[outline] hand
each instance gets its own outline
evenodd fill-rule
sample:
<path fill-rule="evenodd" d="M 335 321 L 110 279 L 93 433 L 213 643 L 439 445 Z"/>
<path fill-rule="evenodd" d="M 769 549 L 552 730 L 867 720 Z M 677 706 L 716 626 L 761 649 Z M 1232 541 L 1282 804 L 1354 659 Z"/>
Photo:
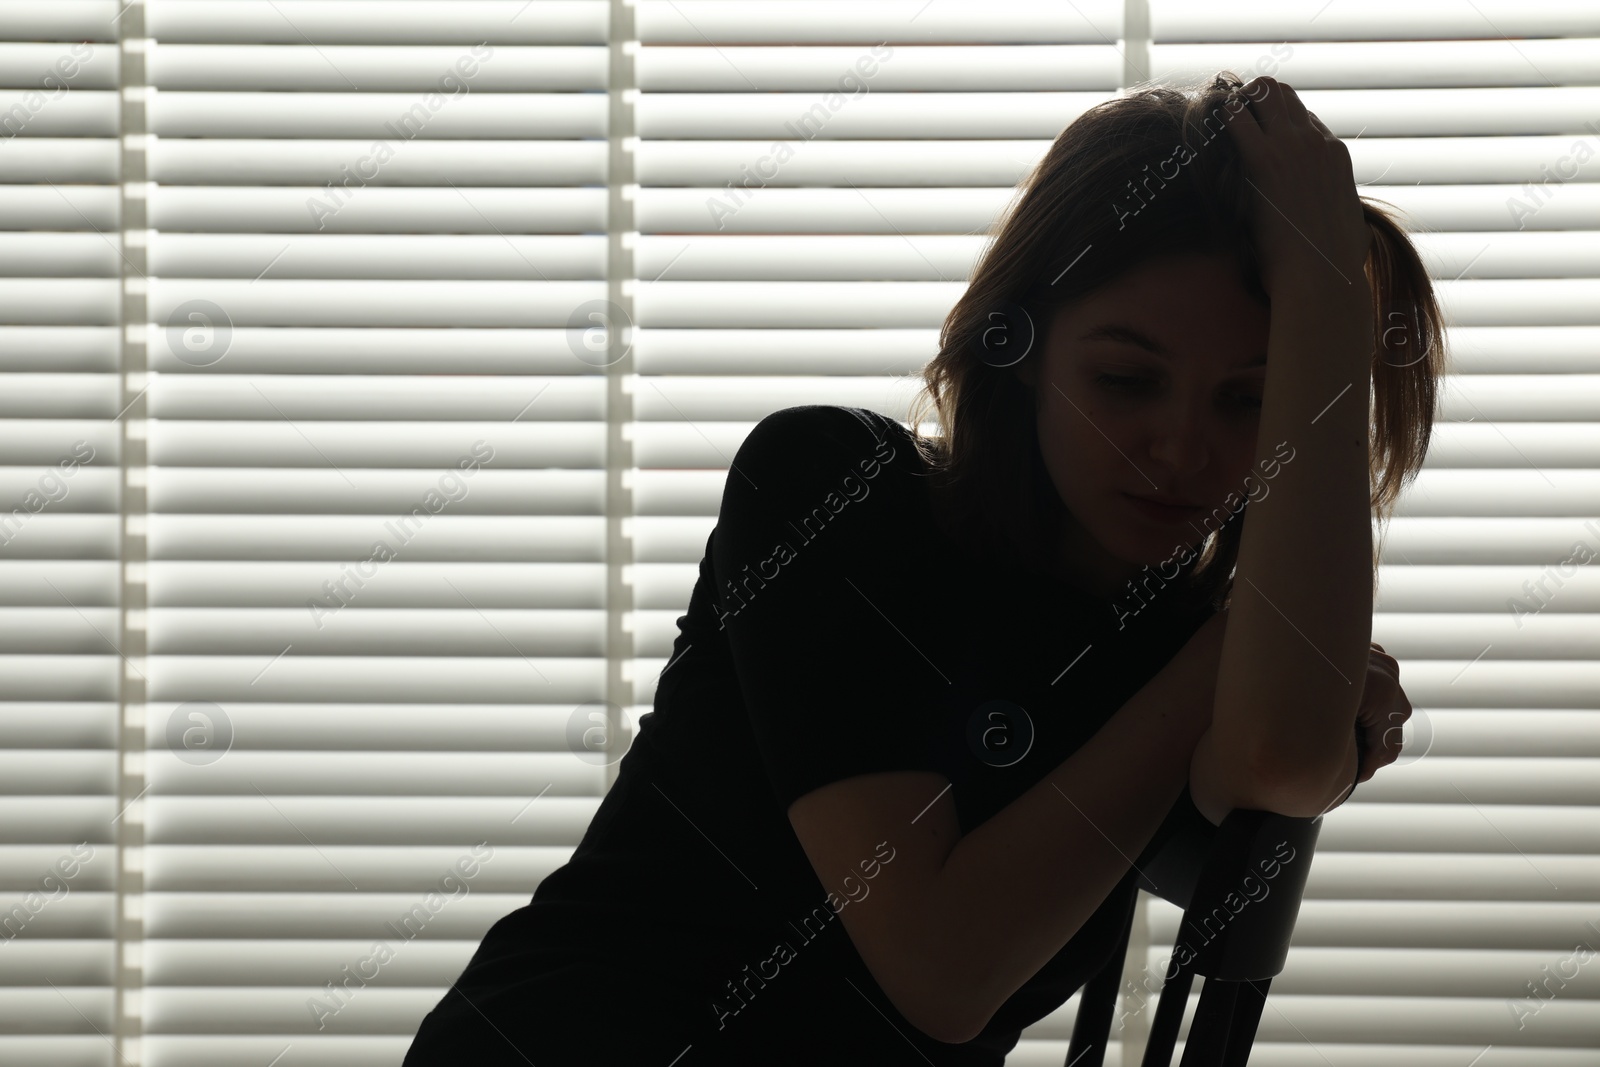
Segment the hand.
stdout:
<path fill-rule="evenodd" d="M 1366 291 L 1365 266 L 1373 241 L 1354 182 L 1349 150 L 1315 115 L 1308 112 L 1291 86 L 1269 77 L 1259 77 L 1243 85 L 1244 104 L 1231 111 L 1226 125 L 1243 159 L 1246 179 L 1253 185 L 1252 234 L 1262 269 L 1262 283 L 1268 294 L 1289 279 L 1309 277 L 1335 285 L 1342 281 Z"/>
<path fill-rule="evenodd" d="M 1412 706 L 1400 686 L 1397 661 L 1383 650 L 1381 645 L 1372 643 L 1365 683 L 1357 716 L 1358 735 L 1365 748 L 1362 771 L 1356 784 L 1370 780 L 1378 769 L 1394 762 L 1402 751 L 1403 725 L 1412 713 Z"/>

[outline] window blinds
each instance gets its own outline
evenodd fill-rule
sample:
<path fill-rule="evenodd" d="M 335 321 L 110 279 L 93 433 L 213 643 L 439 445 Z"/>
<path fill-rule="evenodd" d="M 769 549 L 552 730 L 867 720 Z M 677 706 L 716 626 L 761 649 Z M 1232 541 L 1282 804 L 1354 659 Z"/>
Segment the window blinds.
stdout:
<path fill-rule="evenodd" d="M 118 850 L 117 743 L 119 661 L 119 336 L 118 51 L 108 5 L 0 4 L 0 466 L 0 813 L 0 1063 L 109 1062 L 109 1049 L 91 1028 L 110 1033 L 115 966 L 114 880 Z"/>
<path fill-rule="evenodd" d="M 1600 573 L 1580 566 L 1600 553 L 1600 405 L 1600 196 L 1591 159 L 1600 151 L 1600 11 L 1579 3 L 1318 4 L 1151 5 L 1151 62 L 1156 77 L 1229 69 L 1284 78 L 1349 147 L 1360 191 L 1405 211 L 1445 308 L 1454 360 L 1427 466 L 1404 498 L 1386 534 L 1372 638 L 1400 660 L 1402 682 L 1415 708 L 1402 757 L 1326 818 L 1288 963 L 1266 1003 L 1251 1063 L 1415 1065 L 1447 1062 L 1564 1067 L 1600 1057 L 1600 1010 L 1584 963 L 1600 953 L 1600 678 Z M 1178 910 L 1157 902 L 1151 948 L 1172 945 Z"/>
<path fill-rule="evenodd" d="M 151 176 L 150 675 L 140 1029 L 148 1064 L 392 1064 L 494 919 L 518 907 L 575 845 L 606 786 L 605 763 L 566 749 L 579 708 L 607 697 L 606 375 L 571 352 L 565 324 L 570 305 L 605 292 L 606 7 L 602 4 L 149 3 Z"/>
<path fill-rule="evenodd" d="M 4 891 L 29 916 L 0 947 L 0 1059 L 9 1064 L 393 1064 L 485 930 L 571 854 L 665 665 L 734 451 L 756 420 L 807 401 L 867 406 L 903 418 L 943 319 L 1016 182 L 1074 116 L 1130 84 L 1231 70 L 1284 77 L 1351 147 L 1362 189 L 1410 213 L 1450 314 L 1456 363 L 1429 464 L 1389 530 L 1374 637 L 1396 656 L 1416 707 L 1405 758 L 1328 816 L 1288 967 L 1267 1002 L 1253 1063 L 1472 1063 L 1575 1067 L 1600 1043 L 1592 980 L 1573 950 L 1600 947 L 1593 774 L 1600 745 L 1595 581 L 1576 545 L 1599 552 L 1596 280 L 1599 19 L 1576 3 L 1263 4 L 886 2 L 263 0 L 121 3 L 0 4 L 0 101 L 24 119 L 0 141 L 0 349 L 7 500 L 47 499 L 2 546 Z M 1148 900 L 1114 1035 L 1137 1054 L 1176 929 L 1176 908 Z M 1027 1032 L 1011 1063 L 1062 1063 L 1077 998 Z"/>

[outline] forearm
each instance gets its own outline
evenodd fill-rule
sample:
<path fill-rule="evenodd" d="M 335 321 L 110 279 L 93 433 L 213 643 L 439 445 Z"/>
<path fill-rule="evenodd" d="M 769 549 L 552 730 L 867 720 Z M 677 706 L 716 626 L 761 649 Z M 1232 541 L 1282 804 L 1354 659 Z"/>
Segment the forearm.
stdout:
<path fill-rule="evenodd" d="M 1182 650 L 1123 706 L 1090 740 L 1025 793 L 956 843 L 931 891 L 923 921 L 939 924 L 944 942 L 939 979 L 947 997 L 950 1016 L 968 1021 L 975 1035 L 995 1011 L 1071 939 L 1126 874 L 1133 860 L 1145 849 L 1184 788 L 1192 749 L 1205 727 L 1204 703 L 1215 678 L 1217 648 L 1212 641 L 1208 663 Z"/>
<path fill-rule="evenodd" d="M 1370 364 L 1373 336 L 1370 297 L 1360 277 L 1352 285 L 1328 284 L 1325 270 L 1277 287 L 1270 324 L 1264 404 L 1259 424 L 1257 461 L 1266 464 L 1284 441 L 1294 450 L 1264 496 L 1250 504 L 1244 524 L 1219 667 L 1210 743 L 1235 760 L 1236 781 L 1330 783 L 1346 766 L 1370 648 L 1372 605 L 1372 537 L 1368 481 Z"/>

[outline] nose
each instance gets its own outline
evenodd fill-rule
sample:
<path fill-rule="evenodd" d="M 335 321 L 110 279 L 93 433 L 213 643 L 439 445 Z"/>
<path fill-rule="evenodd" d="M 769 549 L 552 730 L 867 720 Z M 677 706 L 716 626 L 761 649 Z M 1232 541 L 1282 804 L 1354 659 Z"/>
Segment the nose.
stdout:
<path fill-rule="evenodd" d="M 1150 457 L 1164 469 L 1175 475 L 1192 475 L 1203 469 L 1209 460 L 1204 417 L 1196 413 L 1192 406 L 1174 406 L 1158 412 L 1156 424 L 1150 428 Z"/>

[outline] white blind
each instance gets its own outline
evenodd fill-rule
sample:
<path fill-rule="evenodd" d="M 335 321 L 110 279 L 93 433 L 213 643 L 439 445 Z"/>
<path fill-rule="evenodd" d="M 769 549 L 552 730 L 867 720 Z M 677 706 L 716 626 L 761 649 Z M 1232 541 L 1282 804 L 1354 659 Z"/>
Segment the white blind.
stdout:
<path fill-rule="evenodd" d="M 1250 1063 L 1566 1067 L 1600 1062 L 1600 989 L 1591 962 L 1600 942 L 1600 571 L 1576 566 L 1600 554 L 1600 163 L 1586 164 L 1600 149 L 1600 9 L 1591 3 L 1318 3 L 1151 4 L 1152 72 L 1162 78 L 1226 69 L 1283 78 L 1350 149 L 1360 190 L 1406 212 L 1446 313 L 1453 361 L 1427 466 L 1403 499 L 1385 541 L 1372 637 L 1400 661 L 1402 683 L 1415 708 L 1401 760 L 1358 789 L 1350 802 L 1326 816 L 1288 963 L 1267 1000 Z M 1153 970 L 1176 934 L 1176 908 L 1153 906 Z"/>
<path fill-rule="evenodd" d="M 118 622 L 120 599 L 118 508 L 119 412 L 118 68 L 116 34 L 104 5 L 0 5 L 0 1062 L 68 1064 L 106 1061 L 108 1046 L 94 1031 L 112 1031 L 117 803 Z"/>
<path fill-rule="evenodd" d="M 0 4 L 0 232 L 0 472 L 7 501 L 56 494 L 0 546 L 1 891 L 28 919 L 0 944 L 0 1062 L 21 1064 L 392 1065 L 492 921 L 519 906 L 580 838 L 668 658 L 736 447 L 767 412 L 805 402 L 862 405 L 904 419 L 943 320 L 1016 183 L 1080 111 L 1143 79 L 1255 72 L 1262 56 L 1350 146 L 1362 189 L 1407 211 L 1445 302 L 1456 361 L 1428 465 L 1388 532 L 1374 637 L 1398 658 L 1415 711 L 1404 758 L 1327 816 L 1288 966 L 1269 997 L 1251 1063 L 1580 1067 L 1600 1048 L 1600 989 L 1573 949 L 1600 951 L 1600 775 L 1600 584 L 1577 545 L 1600 555 L 1600 163 L 1600 12 L 1569 2 L 1205 4 L 712 0 L 149 0 Z M 1134 1063 L 1176 931 L 1177 909 L 1147 900 L 1113 1039 Z M 1077 997 L 1026 1032 L 1010 1064 L 1063 1063 Z M 25 901 L 63 857 L 67 891 L 32 912 Z M 75 46 L 84 53 L 65 90 L 49 95 L 47 75 Z M 94 451 L 56 491 L 46 480 L 83 440 Z"/>
<path fill-rule="evenodd" d="M 149 4 L 151 127 L 150 659 L 141 1032 L 144 1062 L 166 1066 L 398 1064 L 420 1020 L 464 966 L 481 936 L 570 854 L 606 787 L 606 766 L 567 749 L 585 703 L 608 698 L 606 371 L 575 358 L 565 326 L 572 305 L 606 293 L 606 4 L 298 2 Z"/>
<path fill-rule="evenodd" d="M 1406 211 L 1442 296 L 1456 357 L 1429 462 L 1389 528 L 1373 637 L 1399 658 L 1414 712 L 1404 758 L 1327 817 L 1288 967 L 1267 1002 L 1252 1064 L 1469 1064 L 1568 1066 L 1596 1062 L 1600 1025 L 1593 975 L 1575 976 L 1574 965 L 1600 952 L 1600 840 L 1593 782 L 1600 779 L 1600 580 L 1560 562 L 1600 552 L 1600 280 L 1600 198 L 1589 158 L 1600 153 L 1600 12 L 1582 4 L 1337 3 L 1120 5 L 678 3 L 640 8 L 638 273 L 640 284 L 638 420 L 711 444 L 713 421 L 739 420 L 719 463 L 700 445 L 704 492 L 671 498 L 712 517 L 731 448 L 754 419 L 779 406 L 810 402 L 860 404 L 903 418 L 920 369 L 993 219 L 1027 169 L 1082 108 L 1140 80 L 1186 81 L 1224 69 L 1283 77 L 1351 147 L 1362 190 Z M 1118 1009 L 1125 1062 L 1138 1062 L 1156 997 L 1177 930 L 1177 908 L 1149 900 Z M 1028 1030 L 1009 1063 L 1062 1064 L 1079 998 Z M 877 59 L 869 93 L 822 98 L 861 56 Z M 1549 608 L 1519 621 L 1506 602 L 1544 577 Z M 679 449 L 661 467 L 691 463 Z"/>

